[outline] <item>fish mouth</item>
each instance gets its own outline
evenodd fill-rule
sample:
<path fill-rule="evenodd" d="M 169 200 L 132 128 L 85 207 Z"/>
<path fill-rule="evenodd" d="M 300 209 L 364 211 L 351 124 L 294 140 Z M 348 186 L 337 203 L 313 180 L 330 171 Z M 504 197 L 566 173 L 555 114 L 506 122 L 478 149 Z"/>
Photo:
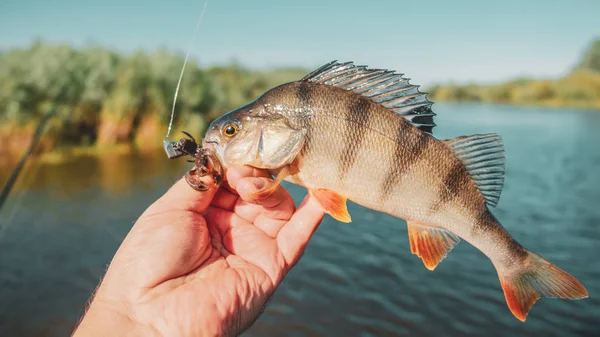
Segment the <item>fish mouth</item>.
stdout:
<path fill-rule="evenodd" d="M 215 139 L 204 139 L 202 143 L 202 147 L 209 150 L 216 154 L 219 159 L 220 159 L 222 163 L 224 158 L 222 153 L 223 149 L 219 146 L 219 141 Z"/>
<path fill-rule="evenodd" d="M 205 140 L 201 143 L 203 143 L 203 147 L 207 148 L 211 150 L 215 151 L 218 144 L 218 141 L 217 141 L 213 139 L 208 139 L 210 140 Z"/>

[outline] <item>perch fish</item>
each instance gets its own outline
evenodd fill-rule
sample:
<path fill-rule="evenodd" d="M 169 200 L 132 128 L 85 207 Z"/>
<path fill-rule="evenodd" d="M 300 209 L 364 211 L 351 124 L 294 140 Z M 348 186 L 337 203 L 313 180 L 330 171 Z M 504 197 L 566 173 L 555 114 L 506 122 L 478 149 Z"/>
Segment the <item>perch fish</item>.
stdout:
<path fill-rule="evenodd" d="M 269 170 L 276 177 L 272 183 L 254 195 L 258 198 L 271 193 L 283 180 L 305 187 L 327 213 L 342 223 L 352 221 L 345 204 L 349 200 L 370 209 L 403 219 L 407 222 L 411 252 L 420 257 L 427 268 L 433 270 L 462 238 L 488 257 L 495 266 L 508 307 L 516 318 L 524 322 L 531 307 L 541 296 L 574 299 L 587 298 L 587 290 L 580 282 L 541 256 L 523 247 L 504 228 L 490 210 L 499 201 L 504 181 L 505 162 L 503 142 L 500 136 L 493 133 L 462 136 L 451 139 L 437 139 L 433 135 L 435 113 L 425 95 L 400 74 L 384 69 L 372 69 L 349 62 L 343 63 L 333 61 L 317 69 L 299 80 L 275 87 L 248 104 L 222 115 L 211 123 L 203 140 L 203 147 L 211 149 L 225 168 L 231 165 L 248 165 Z"/>

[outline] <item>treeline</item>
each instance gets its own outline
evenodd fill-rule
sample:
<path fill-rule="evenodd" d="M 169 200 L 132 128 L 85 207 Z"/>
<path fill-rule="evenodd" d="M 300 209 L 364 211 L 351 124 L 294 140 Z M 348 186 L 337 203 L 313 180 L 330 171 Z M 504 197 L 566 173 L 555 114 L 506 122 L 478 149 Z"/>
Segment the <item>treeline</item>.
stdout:
<path fill-rule="evenodd" d="M 163 50 L 122 54 L 100 47 L 73 48 L 67 45 L 36 42 L 27 48 L 0 51 L 0 153 L 23 151 L 43 115 L 56 111 L 56 115 L 51 119 L 42 139 L 42 150 L 49 150 L 62 145 L 91 145 L 136 144 L 147 147 L 160 146 L 167 128 L 174 92 L 184 59 L 183 55 L 175 54 Z M 185 130 L 198 136 L 214 117 L 252 100 L 268 89 L 285 82 L 299 79 L 310 70 L 304 69 L 281 69 L 269 71 L 251 71 L 233 63 L 226 66 L 205 68 L 190 59 L 186 67 L 176 107 L 174 131 Z M 425 90 L 432 101 L 483 101 L 488 102 L 600 108 L 600 39 L 591 44 L 571 74 L 556 80 L 541 80 L 521 79 L 497 85 L 439 85 Z"/>
<path fill-rule="evenodd" d="M 428 98 L 439 101 L 478 101 L 500 103 L 532 105 L 565 106 L 588 108 L 600 108 L 600 38 L 589 46 L 576 67 L 566 76 L 558 79 L 548 80 L 519 79 L 505 83 L 494 85 L 438 85 L 430 89 Z"/>
<path fill-rule="evenodd" d="M 160 145 L 160 140 L 164 136 L 172 107 L 174 92 L 185 56 L 161 50 L 153 52 L 141 52 L 125 55 L 99 47 L 91 47 L 76 49 L 64 44 L 55 45 L 38 42 L 25 49 L 14 49 L 0 52 L 0 152 L 24 145 L 43 116 L 54 111 L 56 115 L 51 120 L 44 136 L 46 149 L 62 145 L 109 145 L 123 143 L 137 143 L 145 146 Z M 261 72 L 247 70 L 234 63 L 223 67 L 202 68 L 191 59 L 187 65 L 177 100 L 174 130 L 185 130 L 198 135 L 211 119 L 220 114 L 248 102 L 275 85 L 300 78 L 307 71 L 299 69 L 286 69 Z"/>

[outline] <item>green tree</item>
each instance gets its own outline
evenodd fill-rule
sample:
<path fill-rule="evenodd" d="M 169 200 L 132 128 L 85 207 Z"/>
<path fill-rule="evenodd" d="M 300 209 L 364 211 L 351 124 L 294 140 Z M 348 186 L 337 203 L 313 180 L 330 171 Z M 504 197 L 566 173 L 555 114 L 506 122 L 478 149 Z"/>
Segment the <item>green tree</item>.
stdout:
<path fill-rule="evenodd" d="M 592 42 L 583 55 L 576 70 L 586 70 L 596 72 L 600 72 L 600 38 Z"/>

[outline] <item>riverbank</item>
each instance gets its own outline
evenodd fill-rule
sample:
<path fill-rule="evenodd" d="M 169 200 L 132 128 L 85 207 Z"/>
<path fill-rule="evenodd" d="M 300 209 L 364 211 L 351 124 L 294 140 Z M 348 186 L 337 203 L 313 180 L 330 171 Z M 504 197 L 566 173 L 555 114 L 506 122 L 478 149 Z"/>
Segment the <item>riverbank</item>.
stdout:
<path fill-rule="evenodd" d="M 600 109 L 600 39 L 596 39 L 590 43 L 589 47 L 585 50 L 577 62 L 575 67 L 564 76 L 554 79 L 537 79 L 519 78 L 508 82 L 488 85 L 474 84 L 457 85 L 452 83 L 437 85 L 430 88 L 428 98 L 435 101 L 471 101 L 497 103 L 530 106 L 565 107 L 588 109 Z"/>
<path fill-rule="evenodd" d="M 494 85 L 478 85 L 474 84 L 464 85 L 440 85 L 432 87 L 429 91 L 428 99 L 441 102 L 481 102 L 531 106 L 564 107 L 587 109 L 600 109 L 600 73 L 592 71 L 578 71 L 556 80 L 535 80 L 521 79 Z"/>
<path fill-rule="evenodd" d="M 142 51 L 126 54 L 97 46 L 74 48 L 65 44 L 52 44 L 37 42 L 26 48 L 16 48 L 0 52 L 0 135 L 0 156 L 19 154 L 43 117 L 51 112 L 55 114 L 43 133 L 38 152 L 44 152 L 65 146 L 108 146 L 120 144 L 133 144 L 144 147 L 162 143 L 170 117 L 175 91 L 184 61 L 184 56 L 163 50 Z M 247 103 L 274 86 L 301 78 L 308 70 L 290 68 L 259 70 L 246 69 L 233 62 L 223 66 L 203 67 L 194 60 L 189 60 L 179 91 L 174 118 L 174 134 L 182 128 L 194 135 L 200 134 L 213 118 L 229 110 Z"/>
<path fill-rule="evenodd" d="M 161 50 L 123 54 L 98 46 L 74 48 L 68 45 L 37 42 L 29 47 L 0 51 L 0 63 L 3 67 L 0 73 L 0 167 L 4 162 L 15 161 L 27 147 L 40 121 L 51 111 L 55 113 L 42 134 L 35 154 L 69 153 L 71 148 L 89 151 L 108 151 L 115 146 L 154 150 L 161 147 L 170 117 L 173 96 L 184 59 L 183 55 L 176 54 Z M 283 83 L 300 79 L 311 70 L 296 68 L 257 70 L 246 69 L 235 62 L 219 67 L 204 67 L 190 59 L 182 81 L 176 106 L 171 138 L 178 140 L 184 130 L 199 138 L 210 121 L 225 112 L 248 103 L 269 89 Z M 596 40 L 586 51 L 573 71 L 560 79 L 519 79 L 505 83 L 492 85 L 439 85 L 421 90 L 434 102 L 483 102 L 531 106 L 568 107 L 587 109 L 600 109 L 600 40 Z"/>

